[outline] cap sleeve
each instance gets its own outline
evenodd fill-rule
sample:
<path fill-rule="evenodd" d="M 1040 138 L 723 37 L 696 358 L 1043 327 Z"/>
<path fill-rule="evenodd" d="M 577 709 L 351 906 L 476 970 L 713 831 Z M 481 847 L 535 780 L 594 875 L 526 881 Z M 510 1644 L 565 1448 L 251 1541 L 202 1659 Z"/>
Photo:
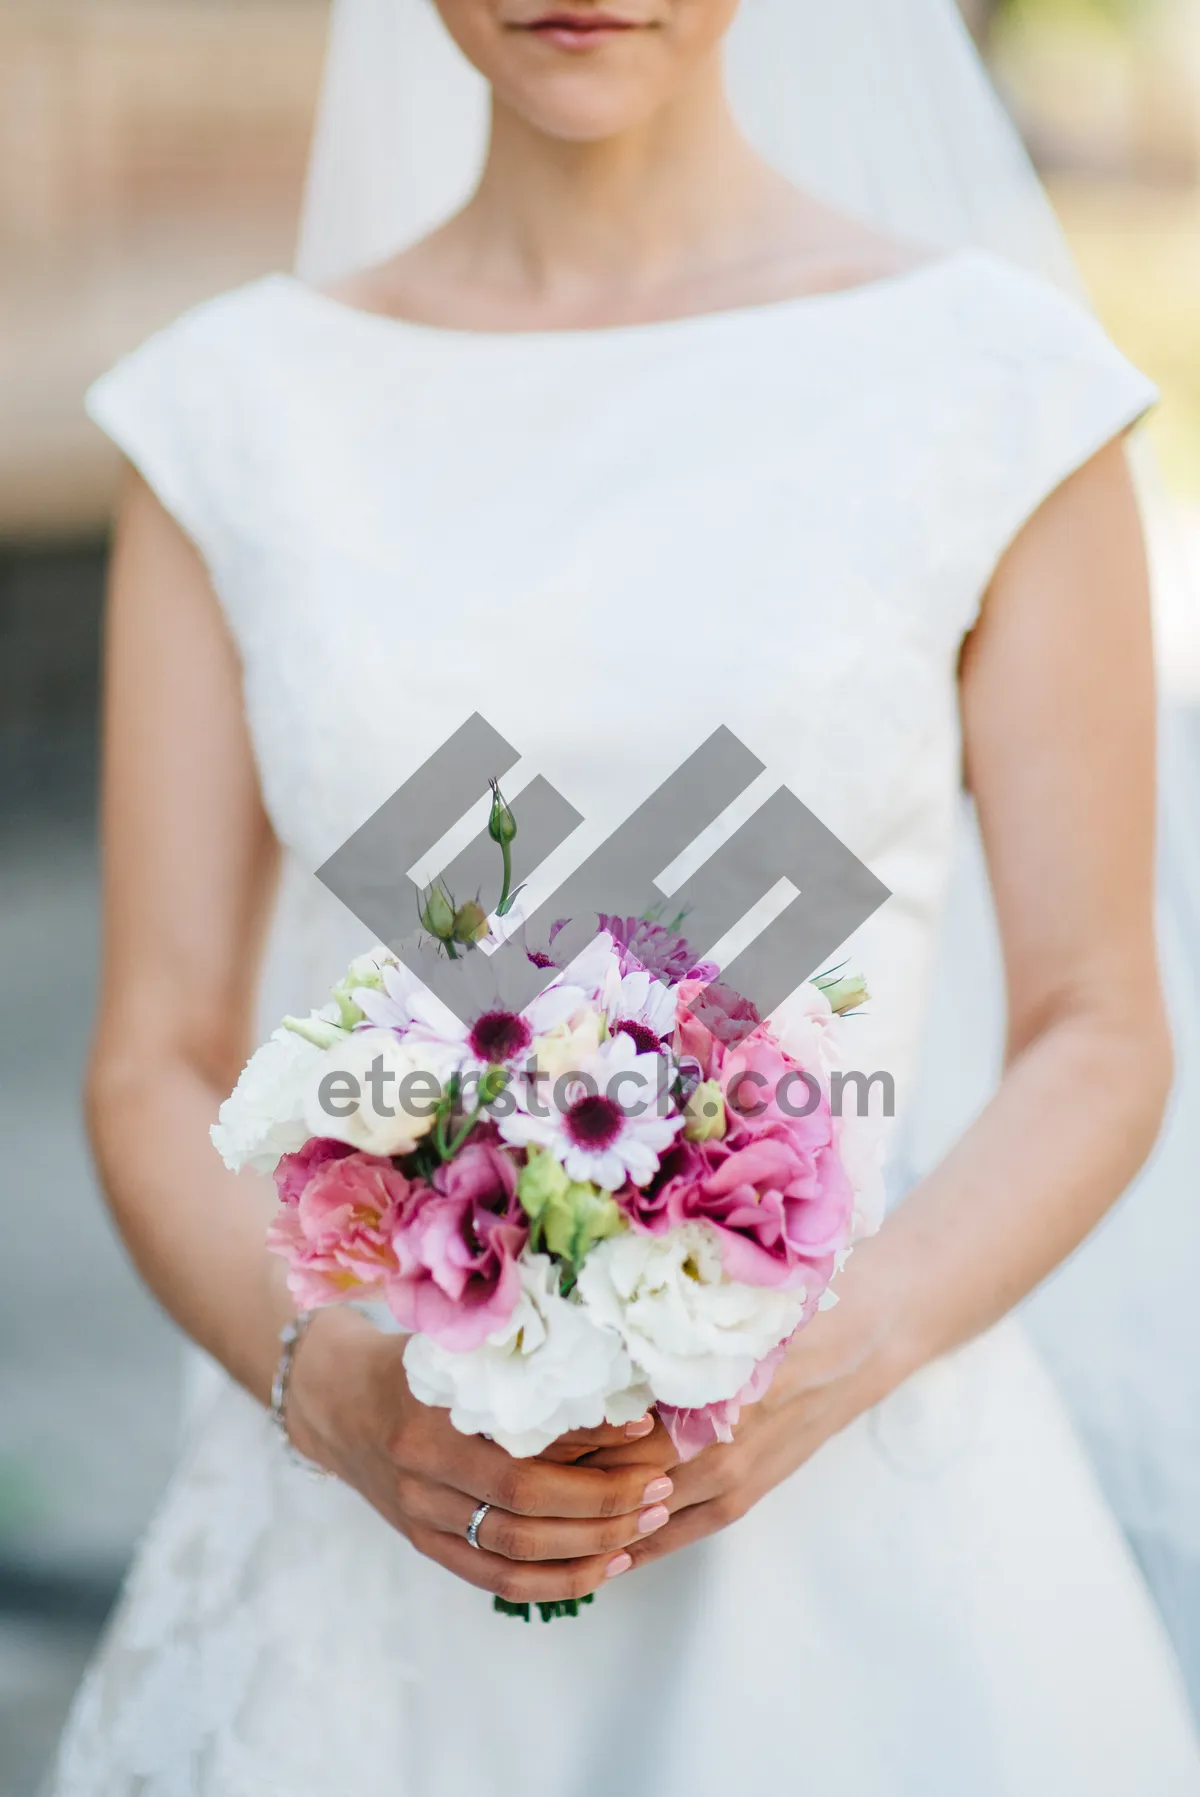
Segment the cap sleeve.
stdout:
<path fill-rule="evenodd" d="M 959 622 L 963 631 L 970 629 L 999 560 L 1031 516 L 1064 481 L 1139 420 L 1159 397 L 1155 385 L 1117 349 L 1094 316 L 1081 304 L 1050 283 L 996 263 L 994 278 L 972 292 L 966 338 L 971 351 L 960 372 L 961 390 L 974 417 L 967 420 L 981 451 L 961 458 L 960 544 L 969 570 L 969 606 Z"/>
<path fill-rule="evenodd" d="M 238 494 L 246 489 L 244 461 L 248 442 L 244 413 L 247 383 L 239 377 L 243 315 L 265 282 L 198 306 L 145 342 L 92 384 L 85 397 L 86 412 L 137 469 L 164 506 L 194 542 L 213 572 L 224 563 L 229 545 L 243 524 Z"/>

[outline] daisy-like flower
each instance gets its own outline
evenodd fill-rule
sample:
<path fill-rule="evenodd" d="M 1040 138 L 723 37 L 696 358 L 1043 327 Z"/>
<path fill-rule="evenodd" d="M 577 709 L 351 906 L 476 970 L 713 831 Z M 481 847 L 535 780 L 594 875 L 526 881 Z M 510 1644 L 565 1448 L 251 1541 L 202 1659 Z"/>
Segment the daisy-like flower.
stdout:
<path fill-rule="evenodd" d="M 491 1067 L 513 1067 L 521 1064 L 538 1038 L 561 1028 L 587 1004 L 589 994 L 582 988 L 560 977 L 519 1012 L 498 1004 L 480 1013 L 471 1024 L 463 1024 L 406 969 L 391 965 L 382 970 L 382 990 L 358 989 L 353 996 L 371 1025 L 391 1030 L 404 1037 L 436 1043 L 451 1053 L 461 1071 L 481 1074 Z"/>
<path fill-rule="evenodd" d="M 632 1039 L 640 1053 L 659 1053 L 674 1034 L 676 1007 L 674 993 L 645 969 L 634 969 L 622 975 L 619 964 L 614 956 L 603 996 L 604 1006 L 611 1034 L 625 1033 Z"/>
<path fill-rule="evenodd" d="M 354 987 L 350 996 L 369 1024 L 377 1028 L 390 1029 L 403 1036 L 416 1026 L 425 1034 L 443 1038 L 454 1030 L 453 1014 L 402 964 L 392 960 L 379 969 L 379 984 Z"/>
<path fill-rule="evenodd" d="M 660 1155 L 671 1145 L 683 1124 L 682 1116 L 658 1116 L 656 1102 L 662 1068 L 660 1055 L 640 1052 L 630 1034 L 621 1031 L 581 1058 L 578 1066 L 559 1076 L 550 1092 L 542 1080 L 514 1087 L 518 1110 L 499 1121 L 502 1137 L 517 1146 L 537 1145 L 550 1151 L 572 1180 L 591 1183 L 612 1193 L 628 1181 L 639 1187 L 649 1182 L 657 1171 Z"/>

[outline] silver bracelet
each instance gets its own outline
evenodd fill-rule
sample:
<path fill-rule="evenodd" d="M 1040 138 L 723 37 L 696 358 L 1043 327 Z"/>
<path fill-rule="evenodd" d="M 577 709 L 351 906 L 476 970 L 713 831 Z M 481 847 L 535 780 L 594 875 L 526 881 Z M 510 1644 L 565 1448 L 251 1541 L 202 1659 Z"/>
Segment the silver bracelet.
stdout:
<path fill-rule="evenodd" d="M 281 1349 L 271 1389 L 269 1409 L 269 1417 L 280 1435 L 289 1458 L 298 1466 L 311 1474 L 324 1477 L 330 1476 L 327 1469 L 300 1453 L 291 1440 L 286 1421 L 286 1406 L 295 1355 L 316 1313 L 310 1309 L 299 1313 L 282 1327 L 279 1334 Z"/>

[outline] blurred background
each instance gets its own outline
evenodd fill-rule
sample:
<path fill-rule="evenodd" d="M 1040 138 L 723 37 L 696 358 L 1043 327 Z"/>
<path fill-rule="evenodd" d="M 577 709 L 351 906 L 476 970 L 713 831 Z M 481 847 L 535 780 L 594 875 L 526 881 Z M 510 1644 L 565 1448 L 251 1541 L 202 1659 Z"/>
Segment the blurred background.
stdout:
<path fill-rule="evenodd" d="M 0 1015 L 0 1137 L 4 1142 L 4 1253 L 0 1257 L 0 1797 L 33 1797 L 78 1674 L 116 1590 L 133 1543 L 170 1471 L 177 1404 L 178 1341 L 130 1271 L 92 1182 L 75 1099 L 93 1003 L 96 944 L 94 807 L 96 690 L 106 531 L 118 475 L 116 457 L 82 414 L 81 395 L 93 375 L 189 304 L 290 261 L 326 27 L 326 0 L 0 0 Z M 1098 309 L 1117 342 L 1160 384 L 1165 398 L 1151 426 L 1166 484 L 1148 519 L 1159 584 L 1158 646 L 1165 684 L 1184 702 L 1200 702 L 1200 413 L 1200 0 L 963 0 L 964 9 L 1047 181 Z"/>

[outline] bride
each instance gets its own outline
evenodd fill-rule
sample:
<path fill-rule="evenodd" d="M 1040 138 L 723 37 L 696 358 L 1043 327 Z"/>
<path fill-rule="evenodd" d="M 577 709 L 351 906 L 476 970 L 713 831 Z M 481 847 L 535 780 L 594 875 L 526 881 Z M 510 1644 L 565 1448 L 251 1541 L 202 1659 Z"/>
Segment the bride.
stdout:
<path fill-rule="evenodd" d="M 208 1357 L 195 1382 L 182 1462 L 69 1722 L 52 1788 L 58 1797 L 591 1797 L 811 1791 L 844 1797 L 1195 1797 L 1200 1765 L 1177 1670 L 1145 1588 L 1036 1358 L 1007 1312 L 1079 1243 L 1128 1183 L 1155 1139 L 1170 1073 L 1152 929 L 1153 703 L 1145 560 L 1121 439 L 1154 396 L 1075 301 L 1006 257 L 1051 258 L 1051 229 L 945 4 L 837 1 L 661 0 L 343 0 L 310 208 L 304 281 L 279 275 L 198 308 L 100 382 L 91 409 L 134 463 L 114 555 L 106 715 L 107 959 L 89 1109 L 112 1207 L 145 1279 Z M 266 1410 L 292 1303 L 262 1244 L 271 1195 L 220 1167 L 207 1128 L 251 1047 L 266 935 L 266 1010 L 305 1008 L 366 942 L 311 874 L 473 711 L 483 712 L 582 813 L 575 863 L 723 724 L 869 864 L 894 894 L 850 945 L 873 987 L 862 1052 L 906 1090 L 947 880 L 960 770 L 976 799 L 1005 950 L 1008 1069 L 989 1107 L 845 1268 L 838 1304 L 803 1333 L 733 1443 L 680 1465 L 654 1420 L 577 1437 L 519 1464 L 409 1396 L 397 1342 L 351 1310 L 320 1312 L 297 1343 L 282 1417 L 293 1446 L 332 1478 L 295 1464 Z M 527 1629 L 487 1603 L 596 1592 L 580 1620 Z M 870 141 L 887 146 L 875 174 L 914 202 L 892 212 L 855 173 Z"/>

